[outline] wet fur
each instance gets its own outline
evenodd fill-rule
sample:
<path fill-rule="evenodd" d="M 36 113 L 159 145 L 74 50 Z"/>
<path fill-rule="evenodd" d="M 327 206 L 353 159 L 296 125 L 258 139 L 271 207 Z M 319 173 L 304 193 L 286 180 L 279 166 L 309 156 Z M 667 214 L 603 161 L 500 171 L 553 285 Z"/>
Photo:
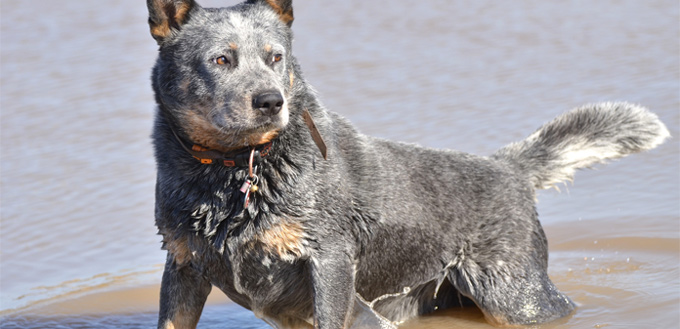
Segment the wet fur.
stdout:
<path fill-rule="evenodd" d="M 156 222 L 168 253 L 162 284 L 158 328 L 194 328 L 212 285 L 275 327 L 336 329 L 351 327 L 390 327 L 409 318 L 456 305 L 477 304 L 492 325 L 520 325 L 546 322 L 571 314 L 575 304 L 555 287 L 547 275 L 547 242 L 534 207 L 535 190 L 571 178 L 575 169 L 658 146 L 669 134 L 655 115 L 640 107 L 625 103 L 602 103 L 575 109 L 552 121 L 523 141 L 506 146 L 488 158 L 447 150 L 437 150 L 365 136 L 357 132 L 348 121 L 321 106 L 312 88 L 306 82 L 291 49 L 292 1 L 254 0 L 225 9 L 205 9 L 189 0 L 148 0 L 150 30 L 159 45 L 159 56 L 151 77 L 158 105 L 153 135 L 158 171 L 156 193 Z M 223 152 L 273 141 L 271 150 L 259 168 L 259 187 L 245 211 L 240 187 L 246 178 L 247 169 L 202 164 L 188 154 L 173 135 L 173 130 L 184 140 Z M 280 92 L 286 101 L 280 113 L 265 117 L 253 108 L 253 97 L 262 91 Z M 329 160 L 323 160 L 301 115 L 307 108 L 328 145 Z M 229 65 L 218 64 L 217 57 L 226 55 Z M 278 53 L 284 56 L 280 62 L 270 60 Z"/>

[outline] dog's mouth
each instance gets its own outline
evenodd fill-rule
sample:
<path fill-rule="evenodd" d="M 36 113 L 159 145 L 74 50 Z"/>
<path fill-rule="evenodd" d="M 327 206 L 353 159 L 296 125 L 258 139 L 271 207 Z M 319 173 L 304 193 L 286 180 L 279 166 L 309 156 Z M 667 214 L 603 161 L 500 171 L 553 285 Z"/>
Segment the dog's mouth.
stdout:
<path fill-rule="evenodd" d="M 275 139 L 279 134 L 282 128 L 286 125 L 288 120 L 287 113 L 285 113 L 285 118 L 270 116 L 272 117 L 258 117 L 251 121 L 237 124 L 224 124 L 224 120 L 212 120 L 196 112 L 191 111 L 186 117 L 184 129 L 192 142 L 210 149 L 227 152 L 246 147 L 252 147 L 268 143 Z"/>

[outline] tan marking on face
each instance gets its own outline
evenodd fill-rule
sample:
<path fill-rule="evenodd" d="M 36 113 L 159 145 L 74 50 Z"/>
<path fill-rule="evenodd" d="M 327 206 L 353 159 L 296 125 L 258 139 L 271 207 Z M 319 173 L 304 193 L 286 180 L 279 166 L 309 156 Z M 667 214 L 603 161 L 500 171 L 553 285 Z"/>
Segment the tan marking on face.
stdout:
<path fill-rule="evenodd" d="M 293 87 L 294 79 L 294 74 L 292 70 L 289 73 L 290 85 L 291 89 Z"/>
<path fill-rule="evenodd" d="M 265 52 L 270 52 L 272 49 L 272 45 L 268 44 L 267 43 L 264 47 Z"/>
<path fill-rule="evenodd" d="M 223 148 L 218 136 L 222 134 L 203 116 L 191 110 L 187 115 L 186 122 L 187 133 L 192 142 L 211 149 L 220 150 Z"/>
<path fill-rule="evenodd" d="M 265 250 L 282 258 L 288 256 L 302 257 L 304 246 L 303 244 L 304 230 L 300 223 L 290 221 L 292 222 L 282 222 L 260 233 L 258 239 L 264 246 Z"/>
<path fill-rule="evenodd" d="M 230 49 L 234 50 L 238 49 L 238 45 L 236 43 L 232 42 L 230 42 L 229 45 Z"/>
<path fill-rule="evenodd" d="M 252 134 L 248 136 L 249 139 L 247 143 L 250 146 L 255 146 L 265 144 L 270 142 L 278 136 L 279 132 L 278 130 L 274 130 L 272 131 L 268 131 L 261 134 Z"/>
<path fill-rule="evenodd" d="M 221 131 L 213 126 L 207 119 L 197 112 L 191 111 L 186 116 L 186 123 L 184 127 L 191 140 L 191 142 L 207 148 L 223 152 L 228 152 L 250 146 L 255 146 L 265 144 L 276 138 L 279 134 L 279 130 L 258 131 L 243 135 L 237 135 Z"/>

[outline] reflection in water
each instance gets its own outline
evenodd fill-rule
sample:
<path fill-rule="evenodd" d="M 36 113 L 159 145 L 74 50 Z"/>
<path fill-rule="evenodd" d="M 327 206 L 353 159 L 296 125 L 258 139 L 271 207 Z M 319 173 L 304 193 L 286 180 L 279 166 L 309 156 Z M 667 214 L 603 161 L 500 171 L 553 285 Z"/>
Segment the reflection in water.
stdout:
<path fill-rule="evenodd" d="M 154 105 L 149 79 L 157 48 L 148 33 L 145 5 L 129 0 L 106 2 L 33 2 L 2 0 L 1 67 L 1 181 L 2 194 L 0 304 L 3 328 L 69 327 L 74 328 L 147 328 L 155 325 L 158 287 L 164 257 L 153 222 L 154 165 L 149 138 Z M 659 114 L 676 138 L 680 128 L 677 25 L 680 4 L 672 0 L 646 1 L 494 2 L 391 2 L 389 6 L 374 2 L 356 0 L 339 2 L 296 0 L 295 51 L 308 80 L 316 87 L 327 107 L 349 118 L 366 134 L 486 155 L 529 134 L 541 124 L 568 109 L 587 102 L 622 100 L 643 104 Z M 676 328 L 680 314 L 679 231 L 679 146 L 677 138 L 653 151 L 616 162 L 598 170 L 577 173 L 575 184 L 561 187 L 562 192 L 540 191 L 538 209 L 550 241 L 550 274 L 554 282 L 580 306 L 574 315 L 542 328 L 625 326 Z M 221 297 L 207 306 L 199 328 L 267 328 L 263 322 Z M 489 328 L 478 309 L 451 309 L 401 325 L 405 328 Z M 230 1 L 204 0 L 206 6 L 220 6 Z"/>

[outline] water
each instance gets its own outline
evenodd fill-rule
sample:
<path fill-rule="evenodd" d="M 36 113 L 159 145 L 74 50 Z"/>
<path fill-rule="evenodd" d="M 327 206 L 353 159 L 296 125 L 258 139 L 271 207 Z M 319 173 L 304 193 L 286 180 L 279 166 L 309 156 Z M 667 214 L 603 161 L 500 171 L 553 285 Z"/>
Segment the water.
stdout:
<path fill-rule="evenodd" d="M 576 313 L 544 328 L 676 328 L 680 326 L 680 75 L 679 4 L 675 1 L 604 0 L 600 1 L 443 1 L 399 2 L 295 0 L 295 51 L 307 78 L 318 91 L 325 106 L 349 118 L 363 133 L 440 148 L 451 148 L 484 155 L 508 143 L 523 138 L 546 121 L 568 109 L 591 101 L 622 100 L 643 104 L 659 114 L 675 138 L 655 150 L 577 174 L 575 183 L 538 194 L 538 209 L 550 243 L 550 274 L 554 282 L 580 306 Z M 154 163 L 149 137 L 154 104 L 148 76 L 157 51 L 146 24 L 146 6 L 140 1 L 34 1 L 0 0 L 1 118 L 0 324 L 4 328 L 147 328 L 155 326 L 159 284 L 164 258 L 153 222 Z M 214 293 L 198 328 L 268 328 L 251 314 Z M 405 328 L 489 328 L 478 309 L 448 310 L 404 324 Z M 235 2 L 201 1 L 204 6 L 219 6 Z"/>

